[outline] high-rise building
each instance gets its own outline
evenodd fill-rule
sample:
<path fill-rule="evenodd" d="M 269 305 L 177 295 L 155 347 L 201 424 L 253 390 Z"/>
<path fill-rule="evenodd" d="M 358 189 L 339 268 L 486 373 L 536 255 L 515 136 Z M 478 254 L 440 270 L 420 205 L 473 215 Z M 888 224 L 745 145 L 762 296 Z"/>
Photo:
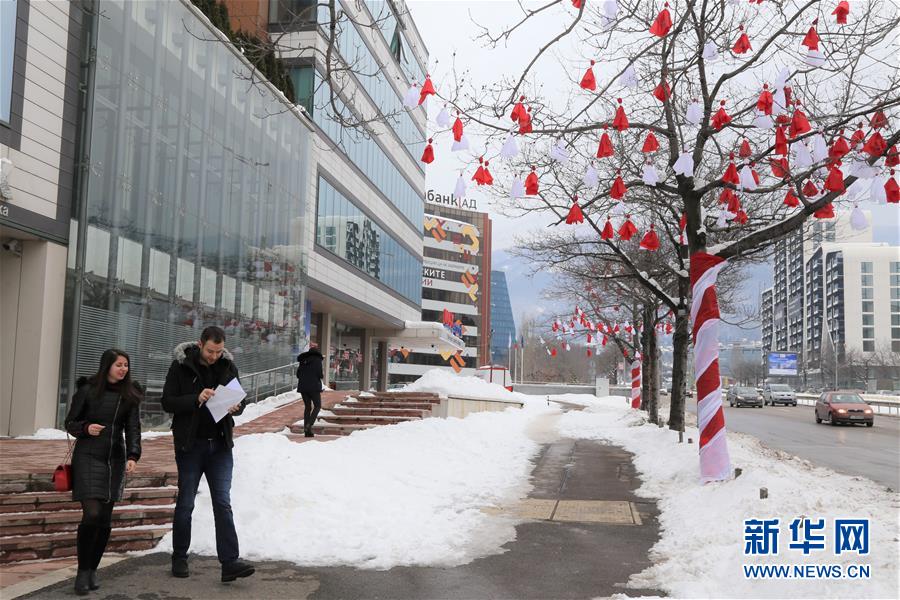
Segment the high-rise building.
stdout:
<path fill-rule="evenodd" d="M 900 364 L 893 364 L 892 356 L 900 354 L 900 247 L 873 243 L 824 243 L 806 261 L 806 299 L 805 364 L 808 381 L 817 386 L 833 386 L 836 363 L 837 387 L 893 388 L 900 374 Z"/>
<path fill-rule="evenodd" d="M 490 325 L 491 303 L 491 220 L 487 214 L 437 202 L 427 203 L 423 231 L 424 256 L 422 276 L 422 321 L 442 324 L 450 331 L 462 337 L 466 348 L 455 351 L 432 344 L 411 346 L 396 343 L 391 346 L 389 370 L 391 383 L 400 383 L 414 380 L 430 369 L 445 368 L 461 374 L 473 374 L 476 368 L 489 362 L 491 342 Z"/>
<path fill-rule="evenodd" d="M 510 349 L 513 345 L 518 345 L 515 321 L 511 304 L 505 271 L 491 271 L 491 296 L 490 319 L 492 336 L 491 341 L 491 360 L 494 364 L 509 365 Z"/>

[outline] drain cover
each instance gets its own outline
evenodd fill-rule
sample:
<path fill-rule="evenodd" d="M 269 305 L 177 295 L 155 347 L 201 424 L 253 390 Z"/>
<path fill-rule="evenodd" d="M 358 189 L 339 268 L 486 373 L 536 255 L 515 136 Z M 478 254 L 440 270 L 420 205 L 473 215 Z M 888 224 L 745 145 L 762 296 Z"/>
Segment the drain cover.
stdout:
<path fill-rule="evenodd" d="M 631 502 L 625 501 L 565 500 L 537 499 L 529 498 L 521 501 L 515 505 L 496 508 L 492 507 L 483 509 L 487 514 L 514 516 L 522 519 L 573 522 L 617 524 L 638 525 L 642 524 L 637 508 Z"/>

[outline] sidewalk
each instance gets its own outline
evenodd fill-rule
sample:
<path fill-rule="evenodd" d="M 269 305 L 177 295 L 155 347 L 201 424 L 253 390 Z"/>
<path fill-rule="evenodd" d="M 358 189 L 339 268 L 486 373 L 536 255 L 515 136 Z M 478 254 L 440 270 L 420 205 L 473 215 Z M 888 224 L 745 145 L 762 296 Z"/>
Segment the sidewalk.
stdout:
<path fill-rule="evenodd" d="M 522 503 L 502 509 L 524 518 L 516 528 L 516 539 L 504 546 L 502 553 L 484 557 L 458 567 L 398 567 L 385 571 L 359 570 L 351 567 L 307 568 L 284 562 L 260 563 L 255 577 L 228 585 L 218 583 L 218 564 L 214 557 L 191 557 L 192 578 L 177 581 L 169 576 L 169 555 L 158 553 L 128 559 L 101 570 L 102 596 L 136 600 L 145 597 L 222 598 L 410 598 L 499 599 L 594 598 L 622 594 L 627 596 L 662 595 L 658 590 L 629 589 L 624 586 L 630 576 L 652 565 L 647 553 L 658 537 L 656 504 L 633 494 L 640 482 L 634 471 L 630 454 L 619 448 L 593 441 L 547 438 L 532 470 L 533 491 Z M 29 598 L 54 598 L 69 592 L 70 580 L 33 593 Z"/>
<path fill-rule="evenodd" d="M 0 487 L 3 493 L 24 491 L 31 481 L 48 482 L 56 465 L 62 462 L 67 450 L 67 440 L 46 440 L 0 439 Z M 0 596 L 5 600 L 73 576 L 75 559 L 70 557 L 43 561 L 28 561 L 0 565 Z M 136 473 L 128 478 L 130 483 L 144 486 L 177 485 L 177 473 L 171 436 L 143 439 L 142 444 L 142 457 Z M 235 436 L 262 433 L 280 432 L 303 417 L 304 406 L 302 401 L 298 400 L 235 428 Z M 329 409 L 355 391 L 327 391 L 322 394 L 323 409 Z M 331 441 L 336 436 L 318 436 L 312 439 L 288 433 L 287 438 L 298 443 Z M 127 556 L 111 554 L 104 559 L 104 563 L 113 564 Z"/>

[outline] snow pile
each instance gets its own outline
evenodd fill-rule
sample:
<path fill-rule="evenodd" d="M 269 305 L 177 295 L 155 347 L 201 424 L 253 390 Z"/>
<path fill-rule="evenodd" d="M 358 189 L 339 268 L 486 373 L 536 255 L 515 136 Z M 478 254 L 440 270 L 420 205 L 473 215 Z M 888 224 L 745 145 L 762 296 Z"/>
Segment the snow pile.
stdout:
<path fill-rule="evenodd" d="M 15 439 L 36 440 L 52 440 L 67 439 L 67 431 L 51 428 L 39 428 L 33 435 L 23 436 L 16 436 Z"/>
<path fill-rule="evenodd" d="M 560 434 L 572 437 L 607 440 L 635 454 L 635 465 L 644 482 L 637 494 L 658 500 L 661 539 L 650 552 L 655 565 L 630 579 L 631 586 L 661 589 L 675 597 L 694 598 L 748 597 L 753 598 L 846 597 L 855 598 L 898 597 L 898 496 L 863 478 L 844 476 L 791 455 L 765 447 L 754 437 L 729 432 L 728 436 L 733 465 L 744 470 L 741 476 L 730 482 L 703 486 L 699 484 L 696 428 L 688 429 L 685 436 L 694 438 L 695 444 L 677 444 L 677 433 L 646 422 L 646 413 L 627 409 L 623 396 L 595 400 L 585 411 L 564 413 L 559 422 Z M 742 564 L 842 564 L 871 564 L 871 580 L 744 579 Z M 780 518 L 779 556 L 744 557 L 744 520 Z M 870 555 L 834 554 L 834 518 L 870 518 Z M 826 550 L 804 555 L 802 551 L 789 549 L 791 520 L 800 516 L 826 519 Z M 768 487 L 769 499 L 759 500 L 760 487 Z"/>
<path fill-rule="evenodd" d="M 527 403 L 533 403 L 537 398 L 544 401 L 544 397 L 537 397 L 509 391 L 499 384 L 488 382 L 478 377 L 457 375 L 446 369 L 433 369 L 426 372 L 416 381 L 397 390 L 404 392 L 427 392 L 436 393 L 446 396 L 462 396 L 466 397 L 505 400 Z"/>
<path fill-rule="evenodd" d="M 325 443 L 293 443 L 280 434 L 245 435 L 236 440 L 231 500 L 243 557 L 256 560 L 287 560 L 303 566 L 350 565 L 365 568 L 385 569 L 401 565 L 453 566 L 466 563 L 477 557 L 500 552 L 503 545 L 515 538 L 514 520 L 484 513 L 481 508 L 509 503 L 526 496 L 530 488 L 528 480 L 539 445 L 528 435 L 536 417 L 549 409 L 529 408 L 475 414 L 463 419 L 428 419 L 375 428 Z M 194 512 L 192 551 L 215 556 L 215 531 L 209 494 L 204 484 Z M 158 550 L 171 549 L 170 535 L 163 540 Z"/>
<path fill-rule="evenodd" d="M 252 421 L 257 418 L 293 402 L 301 400 L 300 392 L 290 391 L 279 395 L 270 397 L 263 400 L 246 405 L 243 413 L 233 418 L 235 426 L 240 426 Z"/>

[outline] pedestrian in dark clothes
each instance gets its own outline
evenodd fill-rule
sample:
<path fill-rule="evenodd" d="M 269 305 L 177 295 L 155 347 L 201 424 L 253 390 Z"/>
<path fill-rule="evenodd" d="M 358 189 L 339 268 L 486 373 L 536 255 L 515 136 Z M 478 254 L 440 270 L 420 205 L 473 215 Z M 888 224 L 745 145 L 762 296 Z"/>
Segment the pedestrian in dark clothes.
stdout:
<path fill-rule="evenodd" d="M 96 572 L 110 537 L 112 514 L 115 502 L 122 499 L 126 472 L 133 472 L 141 455 L 141 430 L 139 406 L 144 391 L 130 377 L 130 359 L 127 353 L 116 349 L 109 349 L 102 354 L 98 371 L 91 378 L 79 377 L 64 427 L 76 440 L 72 458 L 73 500 L 81 502 L 82 518 L 77 530 L 76 540 L 78 568 L 74 586 L 76 595 L 85 595 L 91 590 L 99 589 Z"/>
<path fill-rule="evenodd" d="M 299 355 L 297 359 L 299 364 L 297 370 L 298 386 L 297 391 L 301 393 L 304 404 L 304 423 L 305 437 L 314 437 L 312 430 L 316 419 L 321 409 L 321 393 L 323 386 L 323 357 L 316 344 L 312 343 L 307 351 Z"/>
<path fill-rule="evenodd" d="M 178 492 L 173 522 L 172 576 L 189 577 L 188 554 L 191 537 L 192 512 L 201 477 L 205 475 L 213 505 L 217 553 L 221 566 L 221 580 L 226 583 L 255 573 L 254 565 L 239 559 L 239 547 L 230 500 L 233 465 L 233 415 L 243 412 L 244 402 L 232 407 L 217 424 L 205 403 L 214 396 L 217 386 L 226 385 L 239 376 L 233 357 L 224 347 L 225 333 L 220 327 L 209 326 L 202 331 L 199 343 L 187 342 L 175 347 L 173 360 L 166 377 L 161 402 L 164 410 L 173 414 L 172 427 L 178 478 Z"/>

